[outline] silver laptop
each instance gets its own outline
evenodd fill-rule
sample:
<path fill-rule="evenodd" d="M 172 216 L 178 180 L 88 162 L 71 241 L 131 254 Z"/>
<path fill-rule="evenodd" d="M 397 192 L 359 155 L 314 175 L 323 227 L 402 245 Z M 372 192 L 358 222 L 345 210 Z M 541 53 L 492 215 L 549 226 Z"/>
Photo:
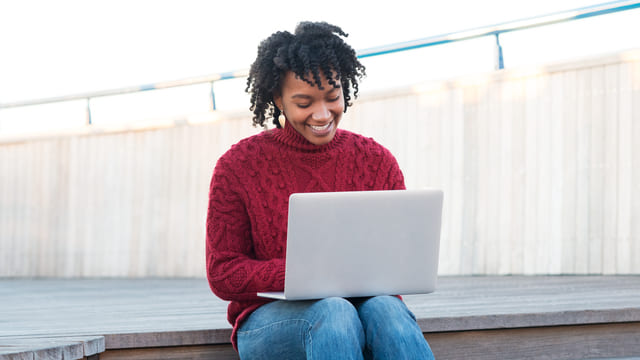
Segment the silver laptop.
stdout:
<path fill-rule="evenodd" d="M 289 203 L 285 282 L 284 292 L 258 293 L 262 297 L 291 300 L 315 299 L 335 296 L 342 297 L 359 297 L 364 296 L 418 294 L 434 292 L 437 276 L 443 192 L 439 190 L 395 190 L 383 191 L 305 193 L 292 194 Z"/>

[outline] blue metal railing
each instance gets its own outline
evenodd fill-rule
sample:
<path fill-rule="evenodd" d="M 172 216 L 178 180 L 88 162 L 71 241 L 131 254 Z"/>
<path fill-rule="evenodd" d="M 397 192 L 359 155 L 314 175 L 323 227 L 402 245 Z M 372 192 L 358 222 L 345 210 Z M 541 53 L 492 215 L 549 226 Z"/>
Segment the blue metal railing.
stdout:
<path fill-rule="evenodd" d="M 489 36 L 496 36 L 496 50 L 495 69 L 504 69 L 503 51 L 499 39 L 500 34 L 527 29 L 582 19 L 640 8 L 640 0 L 618 0 L 581 8 L 518 20 L 467 30 L 450 33 L 377 47 L 365 49 L 357 52 L 359 58 L 378 56 L 392 53 Z M 100 91 L 6 103 L 0 103 L 0 110 L 4 109 L 78 100 L 86 100 L 87 124 L 91 125 L 91 99 L 101 97 L 134 93 L 146 91 L 208 83 L 211 87 L 210 93 L 211 109 L 216 110 L 214 82 L 230 79 L 243 78 L 247 76 L 249 70 L 239 70 L 239 71 L 219 73 L 215 74 L 178 80 Z"/>
<path fill-rule="evenodd" d="M 564 11 L 523 19 L 477 28 L 424 38 L 367 49 L 358 52 L 359 58 L 382 55 L 397 52 L 460 41 L 468 40 L 493 35 L 497 38 L 500 34 L 571 21 L 618 12 L 634 9 L 640 7 L 640 1 L 626 1 L 614 1 L 571 10 Z"/>

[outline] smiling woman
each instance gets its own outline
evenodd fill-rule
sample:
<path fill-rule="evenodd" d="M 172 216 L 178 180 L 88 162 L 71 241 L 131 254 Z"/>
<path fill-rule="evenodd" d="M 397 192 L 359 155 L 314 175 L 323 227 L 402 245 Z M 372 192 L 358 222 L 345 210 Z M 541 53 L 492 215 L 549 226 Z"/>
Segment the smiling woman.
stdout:
<path fill-rule="evenodd" d="M 220 158 L 214 170 L 210 188 L 206 243 L 208 281 L 212 291 L 222 299 L 229 300 L 228 317 L 234 328 L 232 342 L 242 358 L 281 359 L 328 358 L 429 359 L 434 357 L 413 315 L 399 297 L 379 296 L 367 298 L 333 298 L 296 302 L 266 300 L 257 296 L 258 292 L 284 291 L 288 201 L 292 193 L 405 189 L 404 178 L 393 154 L 372 139 L 338 128 L 342 115 L 350 105 L 351 95 L 357 96 L 358 81 L 365 72 L 353 49 L 341 39 L 347 35 L 339 27 L 323 22 L 302 22 L 297 27 L 295 33 L 277 32 L 262 42 L 250 71 L 247 90 L 251 97 L 254 124 L 266 127 L 268 117 L 276 127 L 240 141 Z M 284 128 L 278 120 L 282 113 L 286 118 Z"/>

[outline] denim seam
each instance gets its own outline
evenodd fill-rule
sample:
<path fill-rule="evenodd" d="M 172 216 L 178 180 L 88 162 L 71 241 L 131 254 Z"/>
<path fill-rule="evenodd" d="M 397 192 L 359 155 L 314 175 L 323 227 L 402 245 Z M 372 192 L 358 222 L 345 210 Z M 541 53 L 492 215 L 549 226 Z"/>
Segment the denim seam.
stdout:
<path fill-rule="evenodd" d="M 307 360 L 313 360 L 313 343 L 312 332 L 313 324 L 311 323 L 310 322 L 307 330 L 309 339 L 308 341 L 310 350 L 312 351 L 307 352 L 306 350 L 305 353 L 309 354 L 310 358 Z"/>
<path fill-rule="evenodd" d="M 307 324 L 309 329 L 310 327 L 311 329 L 311 324 L 308 320 L 304 319 L 285 319 L 287 320 L 276 321 L 278 322 L 273 322 L 259 328 L 248 330 L 238 330 L 238 334 L 249 334 L 255 332 L 261 331 L 267 328 L 277 325 L 290 322 L 303 322 Z"/>

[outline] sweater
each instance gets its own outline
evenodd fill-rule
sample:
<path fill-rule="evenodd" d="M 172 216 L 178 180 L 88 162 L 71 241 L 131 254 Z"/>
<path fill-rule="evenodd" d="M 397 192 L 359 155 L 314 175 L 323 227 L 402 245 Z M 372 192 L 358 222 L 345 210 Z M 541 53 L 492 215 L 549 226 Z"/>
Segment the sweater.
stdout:
<path fill-rule="evenodd" d="M 206 227 L 206 258 L 207 276 L 210 288 L 221 299 L 229 301 L 227 319 L 233 327 L 231 342 L 237 351 L 236 335 L 239 326 L 255 309 L 273 300 L 258 297 L 256 292 L 284 291 L 288 206 L 289 197 L 292 193 L 311 192 L 379 190 L 405 189 L 404 178 L 395 158 L 386 148 L 371 139 L 339 128 L 333 138 L 328 144 L 318 145 L 311 144 L 290 125 L 283 129 L 267 130 L 242 140 L 230 148 L 217 162 L 211 179 Z"/>

